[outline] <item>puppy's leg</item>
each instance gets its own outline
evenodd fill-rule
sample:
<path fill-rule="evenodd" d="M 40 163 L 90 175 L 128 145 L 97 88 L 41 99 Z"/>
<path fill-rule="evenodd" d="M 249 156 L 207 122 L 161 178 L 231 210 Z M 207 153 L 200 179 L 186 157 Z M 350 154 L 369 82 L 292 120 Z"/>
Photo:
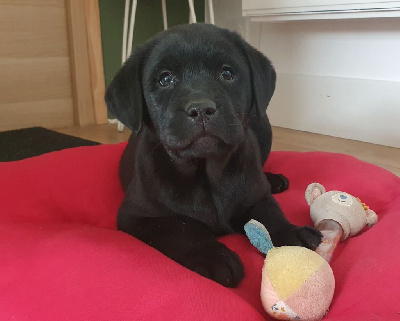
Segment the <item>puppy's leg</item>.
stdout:
<path fill-rule="evenodd" d="M 130 215 L 124 217 L 119 214 L 118 228 L 123 231 L 130 234 L 155 248 L 167 256 L 189 269 L 205 277 L 215 281 L 227 287 L 236 287 L 244 276 L 244 269 L 241 261 L 238 255 L 219 242 L 207 227 L 202 223 L 187 217 L 182 216 L 151 218 L 137 218 Z"/>
<path fill-rule="evenodd" d="M 275 199 L 271 196 L 264 199 L 253 207 L 250 215 L 250 219 L 255 219 L 264 225 L 270 234 L 274 246 L 283 246 L 287 245 L 294 246 L 302 246 L 310 249 L 315 250 L 321 242 L 322 236 L 318 230 L 310 226 L 297 226 L 292 224 L 287 220 Z"/>

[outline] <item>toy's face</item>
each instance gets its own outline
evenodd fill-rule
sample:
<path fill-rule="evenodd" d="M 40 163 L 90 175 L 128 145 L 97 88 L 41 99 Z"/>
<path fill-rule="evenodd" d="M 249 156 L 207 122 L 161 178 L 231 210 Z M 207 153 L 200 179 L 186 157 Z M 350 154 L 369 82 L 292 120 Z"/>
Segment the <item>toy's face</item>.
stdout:
<path fill-rule="evenodd" d="M 352 206 L 353 202 L 353 197 L 350 195 L 346 193 L 342 192 L 336 192 L 332 197 L 332 199 L 335 203 L 346 206 Z"/>
<path fill-rule="evenodd" d="M 377 222 L 377 216 L 375 212 L 369 209 L 369 207 L 359 199 L 345 192 L 335 191 L 326 192 L 325 188 L 320 183 L 311 183 L 307 188 L 305 194 L 305 198 L 310 207 L 310 212 L 313 222 L 317 224 L 324 220 L 333 220 L 340 224 L 343 230 L 342 240 L 355 235 L 363 229 L 365 225 L 372 226 Z"/>

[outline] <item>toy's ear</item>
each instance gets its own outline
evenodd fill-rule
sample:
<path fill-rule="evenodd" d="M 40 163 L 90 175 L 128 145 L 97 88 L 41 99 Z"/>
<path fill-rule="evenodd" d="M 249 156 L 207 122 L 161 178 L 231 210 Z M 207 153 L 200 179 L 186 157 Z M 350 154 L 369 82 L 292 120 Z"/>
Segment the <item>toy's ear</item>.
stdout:
<path fill-rule="evenodd" d="M 276 72 L 270 60 L 259 51 L 240 38 L 240 44 L 244 51 L 249 64 L 251 81 L 252 98 L 256 116 L 261 117 L 265 116 L 266 110 L 275 90 L 276 80 Z"/>
<path fill-rule="evenodd" d="M 376 213 L 373 210 L 369 209 L 367 211 L 366 209 L 367 219 L 367 226 L 370 227 L 376 224 L 378 219 L 378 217 Z"/>
<path fill-rule="evenodd" d="M 305 193 L 305 198 L 309 206 L 310 205 L 311 205 L 317 197 L 318 197 L 326 192 L 324 186 L 318 183 L 312 183 L 308 185 L 308 186 Z"/>
<path fill-rule="evenodd" d="M 253 219 L 252 219 L 244 225 L 244 230 L 252 245 L 256 247 L 261 253 L 267 254 L 274 247 L 269 233 L 263 224 Z"/>
<path fill-rule="evenodd" d="M 105 100 L 109 111 L 119 120 L 136 134 L 140 132 L 142 127 L 143 115 L 145 101 L 143 97 L 142 80 L 142 65 L 147 51 L 145 45 L 136 49 L 130 57 L 124 64 L 114 77 L 111 83 L 108 87 L 105 96 Z"/>

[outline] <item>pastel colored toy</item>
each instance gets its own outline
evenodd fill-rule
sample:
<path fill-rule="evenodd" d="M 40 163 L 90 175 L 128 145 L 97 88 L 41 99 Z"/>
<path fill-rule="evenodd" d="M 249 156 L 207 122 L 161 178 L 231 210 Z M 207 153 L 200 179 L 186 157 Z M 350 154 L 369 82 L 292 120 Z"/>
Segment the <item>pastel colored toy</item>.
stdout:
<path fill-rule="evenodd" d="M 328 263 L 338 242 L 358 233 L 366 226 L 371 226 L 377 222 L 377 215 L 358 199 L 349 194 L 338 191 L 327 192 L 321 184 L 313 183 L 308 186 L 305 195 L 307 202 L 310 206 L 311 217 L 316 227 L 323 235 L 322 243 L 315 252 L 302 247 L 292 246 L 274 247 L 268 232 L 262 224 L 254 220 L 250 220 L 245 226 L 245 231 L 251 243 L 261 252 L 267 254 L 262 271 L 261 294 L 261 300 L 264 308 L 268 314 L 277 319 L 284 320 L 320 320 L 327 313 L 333 297 L 335 282 L 333 272 Z"/>
<path fill-rule="evenodd" d="M 262 252 L 267 254 L 262 271 L 261 294 L 261 301 L 266 312 L 274 318 L 282 320 L 319 320 L 326 314 L 332 299 L 335 286 L 334 276 L 332 270 L 327 261 L 315 252 L 303 247 L 295 246 L 291 246 L 273 247 L 269 233 L 262 224 L 254 220 L 250 220 L 245 226 L 245 231 L 251 243 Z"/>
<path fill-rule="evenodd" d="M 347 193 L 339 191 L 334 191 L 326 192 L 324 186 L 318 183 L 313 183 L 308 185 L 305 194 L 306 201 L 310 206 L 310 212 L 311 218 L 314 223 L 316 228 L 320 230 L 323 235 L 323 241 L 316 251 L 329 262 L 337 243 L 355 235 L 361 231 L 366 226 L 370 227 L 377 223 L 377 217 L 376 213 L 358 199 Z"/>

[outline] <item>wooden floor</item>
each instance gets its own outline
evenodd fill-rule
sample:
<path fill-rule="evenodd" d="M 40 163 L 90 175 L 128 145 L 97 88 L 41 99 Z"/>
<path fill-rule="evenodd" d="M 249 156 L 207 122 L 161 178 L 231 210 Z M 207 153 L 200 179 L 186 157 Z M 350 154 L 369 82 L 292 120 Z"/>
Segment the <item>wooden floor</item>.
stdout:
<path fill-rule="evenodd" d="M 272 150 L 278 151 L 298 151 L 302 152 L 313 151 L 322 151 L 348 154 L 356 157 L 361 160 L 375 164 L 386 169 L 400 177 L 400 149 L 373 144 L 310 133 L 275 127 L 273 129 L 274 137 Z M 118 132 L 115 124 L 106 124 L 104 125 L 94 125 L 90 126 L 59 129 L 57 131 L 63 133 L 103 143 L 119 143 L 127 140 L 130 134 L 129 130 L 125 128 L 122 133 Z"/>

